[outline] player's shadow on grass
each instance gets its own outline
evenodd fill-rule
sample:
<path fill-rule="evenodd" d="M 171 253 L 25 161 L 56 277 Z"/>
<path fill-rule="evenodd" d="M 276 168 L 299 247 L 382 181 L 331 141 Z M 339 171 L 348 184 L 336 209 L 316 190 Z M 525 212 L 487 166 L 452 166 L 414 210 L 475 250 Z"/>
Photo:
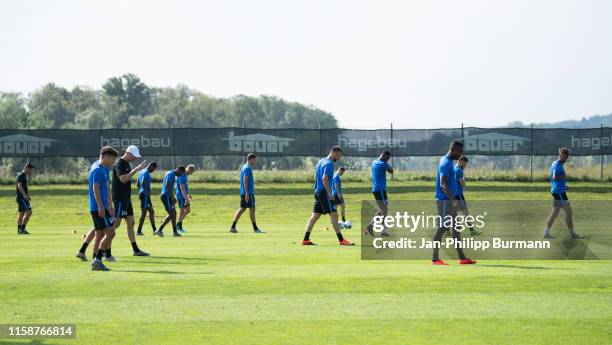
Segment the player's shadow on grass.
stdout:
<path fill-rule="evenodd" d="M 519 269 L 536 270 L 547 270 L 556 269 L 556 268 L 537 266 L 523 266 L 517 265 L 497 264 L 480 264 L 477 266 L 483 267 L 504 268 L 515 268 Z"/>
<path fill-rule="evenodd" d="M 129 273 L 139 273 L 160 274 L 167 274 L 171 275 L 188 274 L 213 275 L 212 274 L 214 273 L 210 272 L 187 272 L 171 271 L 163 270 L 153 271 L 133 270 L 115 270 L 116 272 Z"/>
<path fill-rule="evenodd" d="M 219 261 L 227 261 L 227 259 L 217 258 L 208 258 L 204 257 L 200 258 L 194 257 L 175 257 L 159 256 L 155 256 L 155 258 L 164 259 L 184 260 L 191 261 L 214 261 L 212 260 Z"/>

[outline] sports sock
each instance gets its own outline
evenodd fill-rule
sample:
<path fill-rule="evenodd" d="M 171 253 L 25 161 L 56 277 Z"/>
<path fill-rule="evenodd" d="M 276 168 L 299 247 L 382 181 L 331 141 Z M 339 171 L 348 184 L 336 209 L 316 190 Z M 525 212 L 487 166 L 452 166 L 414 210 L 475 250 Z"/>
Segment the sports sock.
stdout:
<path fill-rule="evenodd" d="M 253 230 L 258 230 L 258 228 L 256 224 L 256 222 L 252 222 Z"/>
<path fill-rule="evenodd" d="M 177 222 L 177 229 L 182 229 L 182 220 L 181 222 Z"/>
<path fill-rule="evenodd" d="M 339 241 L 342 241 L 344 239 L 342 234 L 341 232 L 337 232 L 336 234 Z"/>
<path fill-rule="evenodd" d="M 79 251 L 80 253 L 84 254 L 89 244 L 90 243 L 84 242 L 83 243 Z"/>
<path fill-rule="evenodd" d="M 305 240 L 309 240 L 310 236 L 310 232 L 308 231 L 306 232 L 305 233 L 304 240 L 307 241 Z"/>
<path fill-rule="evenodd" d="M 99 251 L 95 253 L 95 258 L 99 260 L 101 260 L 104 252 L 106 251 L 103 250 L 97 250 Z"/>
<path fill-rule="evenodd" d="M 143 223 L 139 223 L 137 231 L 139 233 L 143 232 L 142 231 Z"/>
<path fill-rule="evenodd" d="M 344 222 L 346 222 L 346 220 L 344 216 L 342 218 L 343 223 Z"/>
<path fill-rule="evenodd" d="M 235 229 L 237 223 L 235 220 L 232 224 L 231 228 L 234 229 Z"/>
<path fill-rule="evenodd" d="M 140 250 L 136 242 L 131 242 L 132 247 L 134 252 L 139 252 Z"/>
<path fill-rule="evenodd" d="M 105 255 L 107 258 L 112 256 L 111 248 L 109 248 L 105 250 Z"/>
<path fill-rule="evenodd" d="M 21 230 L 21 225 L 18 224 L 17 229 L 18 232 L 22 231 Z"/>

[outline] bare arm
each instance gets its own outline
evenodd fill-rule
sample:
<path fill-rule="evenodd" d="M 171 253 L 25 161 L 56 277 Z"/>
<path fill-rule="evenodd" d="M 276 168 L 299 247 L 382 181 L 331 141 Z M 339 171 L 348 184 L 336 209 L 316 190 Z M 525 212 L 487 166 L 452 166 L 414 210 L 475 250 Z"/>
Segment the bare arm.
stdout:
<path fill-rule="evenodd" d="M 25 191 L 21 182 L 19 182 L 18 185 L 17 185 L 20 192 L 24 199 L 29 200 L 30 200 L 30 198 L 28 194 Z"/>
<path fill-rule="evenodd" d="M 250 200 L 250 196 L 248 192 L 249 181 L 249 177 L 245 174 L 244 179 L 244 184 L 245 196 L 245 200 L 248 202 Z"/>
<path fill-rule="evenodd" d="M 189 200 L 188 195 L 188 194 L 185 189 L 185 186 L 183 184 L 179 184 L 181 185 L 179 186 L 184 199 L 187 201 Z"/>
<path fill-rule="evenodd" d="M 465 187 L 466 183 L 464 178 L 460 178 L 459 181 L 459 185 L 460 183 L 461 187 Z"/>
<path fill-rule="evenodd" d="M 454 200 L 454 197 L 448 185 L 448 180 L 447 176 L 442 175 L 440 178 L 440 186 L 443 192 L 445 193 L 449 200 Z"/>
<path fill-rule="evenodd" d="M 333 196 L 331 192 L 330 184 L 329 183 L 328 177 L 329 176 L 325 175 L 322 177 L 322 181 L 326 190 L 327 193 L 331 200 L 332 199 L 333 201 Z"/>
<path fill-rule="evenodd" d="M 146 161 L 143 161 L 137 166 L 128 173 L 123 175 L 121 175 L 118 177 L 121 183 L 127 183 L 131 178 L 131 177 L 139 171 L 146 167 L 147 162 Z"/>
<path fill-rule="evenodd" d="M 336 182 L 334 186 L 336 191 L 338 191 L 338 195 L 341 199 L 342 198 L 342 194 L 339 184 Z"/>
<path fill-rule="evenodd" d="M 393 174 L 394 172 L 393 168 L 390 166 L 389 166 L 387 170 L 388 173 Z"/>
<path fill-rule="evenodd" d="M 102 200 L 101 197 L 100 188 L 100 184 L 98 183 L 94 183 L 93 188 L 94 197 L 97 205 L 98 210 L 98 214 L 100 217 L 104 217 L 105 213 Z"/>

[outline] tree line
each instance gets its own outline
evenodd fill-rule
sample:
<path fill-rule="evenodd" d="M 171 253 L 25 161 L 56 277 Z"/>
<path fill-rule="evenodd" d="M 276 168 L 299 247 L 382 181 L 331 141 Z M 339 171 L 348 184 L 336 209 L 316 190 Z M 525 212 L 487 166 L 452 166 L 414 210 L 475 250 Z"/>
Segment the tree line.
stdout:
<path fill-rule="evenodd" d="M 296 102 L 288 102 L 278 97 L 261 95 L 257 97 L 239 95 L 228 98 L 217 98 L 183 85 L 172 87 L 156 87 L 145 84 L 139 77 L 132 73 L 108 79 L 99 90 L 81 86 L 74 87 L 70 90 L 51 82 L 28 95 L 18 93 L 0 92 L 0 128 L 32 128 L 36 129 L 59 128 L 86 129 L 113 128 L 155 128 L 182 127 L 222 127 L 281 128 L 337 128 L 337 121 L 332 114 L 317 108 Z"/>

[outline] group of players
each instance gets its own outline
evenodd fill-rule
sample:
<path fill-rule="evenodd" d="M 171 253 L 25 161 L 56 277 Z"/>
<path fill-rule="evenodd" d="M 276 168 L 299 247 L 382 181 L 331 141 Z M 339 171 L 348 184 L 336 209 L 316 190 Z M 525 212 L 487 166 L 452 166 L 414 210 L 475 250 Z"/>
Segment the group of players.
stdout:
<path fill-rule="evenodd" d="M 131 145 L 120 158 L 116 149 L 107 145 L 101 149 L 99 159 L 92 164 L 89 171 L 89 207 L 94 227 L 86 234 L 76 257 L 88 262 L 85 251 L 93 240 L 93 253 L 92 270 L 109 271 L 101 260 L 116 261 L 111 252 L 112 241 L 122 219 L 126 219 L 127 233 L 135 256 L 147 256 L 151 255 L 137 247 L 136 235 L 143 235 L 142 228 L 148 212 L 153 234 L 160 237 L 164 236 L 164 228 L 171 222 L 174 237 L 179 237 L 187 231 L 183 228 L 183 221 L 191 210 L 191 197 L 188 187 L 188 176 L 197 170 L 194 165 L 180 166 L 165 173 L 162 184 L 160 199 L 167 213 L 160 227 L 156 228 L 151 193 L 151 174 L 158 168 L 156 163 L 143 161 L 132 169 L 130 164 L 141 157 L 138 147 Z M 302 246 L 316 245 L 310 238 L 312 230 L 321 215 L 328 214 L 340 245 L 349 247 L 355 244 L 343 237 L 341 227 L 349 227 L 345 217 L 345 207 L 341 178 L 347 168 L 341 166 L 336 170 L 333 165 L 342 158 L 343 150 L 338 146 L 333 146 L 328 155 L 320 160 L 315 168 L 314 204 L 311 216 L 308 220 Z M 438 165 L 435 192 L 438 213 L 443 220 L 446 216 L 456 217 L 458 210 L 467 215 L 469 211 L 463 192 L 466 183 L 463 172 L 469 160 L 463 154 L 463 144 L 459 141 L 452 141 L 447 153 L 441 157 Z M 566 174 L 563 166 L 570 154 L 569 149 L 561 147 L 556 161 L 550 166 L 551 191 L 554 201 L 544 232 L 544 238 L 552 238 L 551 228 L 561 209 L 565 210 L 567 226 L 572 239 L 583 239 L 573 228 L 572 210 L 566 192 Z M 242 214 L 248 209 L 254 233 L 266 233 L 256 225 L 255 206 L 255 184 L 253 173 L 256 163 L 256 154 L 250 153 L 245 164 L 240 168 L 240 205 L 234 217 L 230 232 L 237 233 L 236 225 Z M 392 154 L 385 149 L 371 165 L 372 192 L 377 205 L 376 215 L 386 216 L 388 204 L 386 173 L 393 174 L 393 168 L 388 164 Z M 17 176 L 18 234 L 29 234 L 26 227 L 32 211 L 28 189 L 28 176 L 32 174 L 34 166 L 29 162 Z M 136 173 L 141 209 L 138 230 L 134 233 L 134 215 L 131 200 L 131 179 Z M 436 227 L 433 241 L 441 241 L 443 234 L 449 231 L 456 240 L 461 241 L 461 232 L 440 222 Z M 457 252 L 460 264 L 474 264 L 477 262 L 466 257 L 461 247 L 457 247 Z M 437 265 L 448 265 L 439 259 L 439 247 L 433 249 L 432 264 Z M 365 229 L 364 234 L 375 236 L 372 222 Z M 338 221 L 337 205 L 341 208 L 342 222 Z M 379 235 L 385 237 L 391 236 L 385 229 Z M 471 235 L 480 235 L 471 228 Z M 176 203 L 179 208 L 177 219 Z M 111 182 L 110 173 L 111 168 L 113 176 Z"/>

